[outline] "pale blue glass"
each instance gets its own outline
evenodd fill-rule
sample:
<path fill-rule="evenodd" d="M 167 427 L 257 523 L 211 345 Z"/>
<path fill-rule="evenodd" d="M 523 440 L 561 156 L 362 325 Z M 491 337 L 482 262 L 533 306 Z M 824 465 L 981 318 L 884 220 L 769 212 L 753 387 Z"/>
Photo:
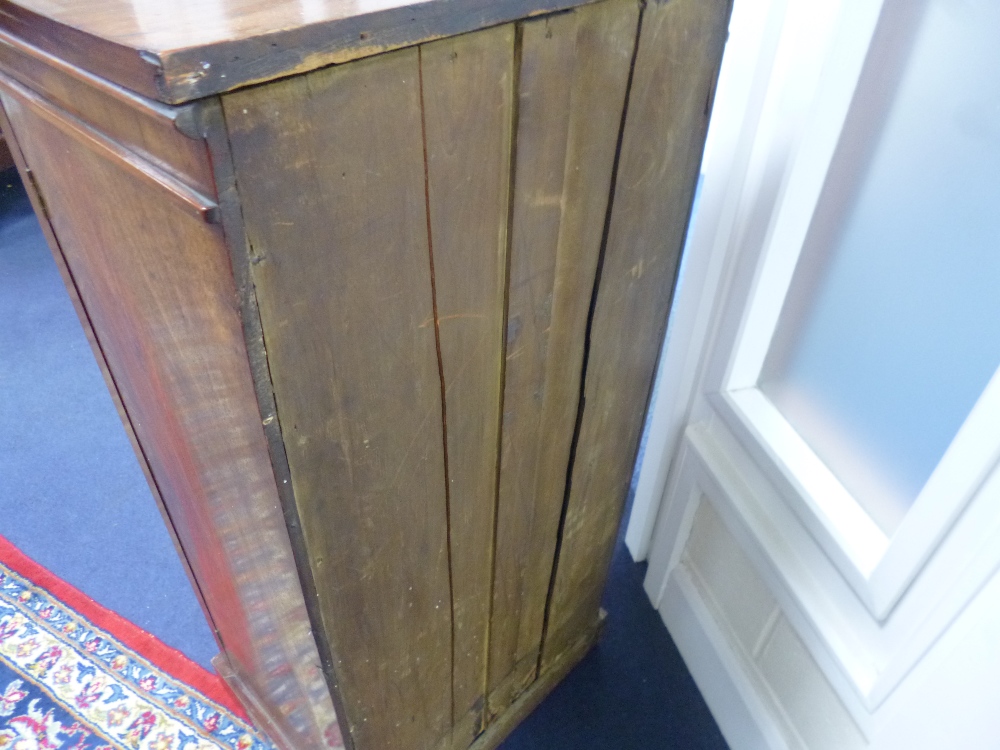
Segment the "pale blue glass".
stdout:
<path fill-rule="evenodd" d="M 1000 364 L 1000 3 L 996 0 L 930 0 L 924 4 L 889 0 L 814 220 L 760 382 L 761 389 L 887 533 L 894 532 Z"/>

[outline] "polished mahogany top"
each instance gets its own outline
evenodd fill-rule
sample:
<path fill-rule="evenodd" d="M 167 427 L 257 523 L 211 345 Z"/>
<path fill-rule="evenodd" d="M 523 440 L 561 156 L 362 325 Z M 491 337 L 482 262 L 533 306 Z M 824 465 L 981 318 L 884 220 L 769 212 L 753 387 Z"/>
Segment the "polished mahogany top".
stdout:
<path fill-rule="evenodd" d="M 534 15 L 586 4 L 595 0 L 0 0 L 0 33 L 6 33 L 131 90 L 168 103 L 180 103 L 246 85 L 429 40 L 465 32 Z"/>

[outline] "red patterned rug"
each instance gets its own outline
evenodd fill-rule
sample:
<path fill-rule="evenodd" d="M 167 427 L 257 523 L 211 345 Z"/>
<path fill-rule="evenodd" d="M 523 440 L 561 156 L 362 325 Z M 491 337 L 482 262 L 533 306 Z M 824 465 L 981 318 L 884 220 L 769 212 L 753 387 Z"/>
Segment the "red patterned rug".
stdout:
<path fill-rule="evenodd" d="M 20 551 L 0 536 L 0 750 L 275 750 L 269 740 L 250 725 L 244 712 L 221 679 L 177 651 L 94 601 L 23 555 Z"/>

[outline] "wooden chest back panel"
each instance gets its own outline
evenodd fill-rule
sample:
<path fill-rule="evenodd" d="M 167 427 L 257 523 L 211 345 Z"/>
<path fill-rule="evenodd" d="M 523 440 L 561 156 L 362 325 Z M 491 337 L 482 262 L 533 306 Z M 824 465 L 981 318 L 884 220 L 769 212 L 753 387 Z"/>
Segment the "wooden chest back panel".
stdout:
<path fill-rule="evenodd" d="M 503 712 L 536 678 L 585 357 L 586 334 L 639 15 L 638 0 L 609 0 L 565 13 L 452 38 L 228 95 L 223 100 L 248 237 L 250 264 L 294 495 L 325 634 L 329 639 L 350 730 L 358 747 L 467 747 L 493 716 Z"/>
<path fill-rule="evenodd" d="M 691 200 L 728 5 L 725 0 L 674 0 L 670 3 L 605 0 L 562 13 L 443 40 L 227 95 L 223 102 L 247 233 L 249 262 L 304 549 L 301 561 L 316 582 L 316 619 L 332 649 L 331 679 L 340 688 L 350 734 L 358 748 L 464 748 L 595 631 L 601 594 L 639 436 Z"/>

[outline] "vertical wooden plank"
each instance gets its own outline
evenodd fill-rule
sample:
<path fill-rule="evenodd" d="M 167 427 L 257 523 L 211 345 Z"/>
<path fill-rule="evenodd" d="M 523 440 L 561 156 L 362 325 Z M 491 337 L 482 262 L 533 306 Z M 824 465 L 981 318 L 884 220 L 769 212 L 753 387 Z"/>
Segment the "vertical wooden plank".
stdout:
<path fill-rule="evenodd" d="M 305 550 L 291 486 L 287 458 L 278 423 L 274 394 L 269 372 L 258 307 L 251 276 L 251 265 L 232 155 L 221 99 L 200 101 L 196 114 L 196 126 L 209 150 L 219 203 L 219 216 L 228 247 L 249 365 L 275 481 L 278 502 L 271 512 L 283 515 L 288 530 L 294 568 L 290 573 L 300 584 L 304 614 L 296 643 L 300 644 L 299 657 L 292 662 L 290 671 L 306 689 L 309 699 L 308 710 L 313 714 L 323 744 L 330 749 L 345 746 L 351 750 L 350 736 L 340 726 L 339 716 L 346 716 L 340 701 L 340 691 L 333 677 L 332 660 L 326 639 L 313 636 L 324 632 L 313 579 Z M 220 659 L 212 664 L 239 696 L 256 724 L 263 727 L 273 737 L 278 736 L 272 730 L 275 705 L 257 695 L 246 695 L 248 687 L 253 688 L 252 680 L 239 673 L 230 660 Z M 276 679 L 269 682 L 272 695 L 282 695 L 284 691 Z M 297 743 L 278 741 L 283 749 Z M 283 638 L 290 640 L 287 631 Z"/>
<path fill-rule="evenodd" d="M 501 713 L 535 678 L 571 443 L 576 418 L 587 318 L 603 231 L 626 86 L 637 27 L 638 3 L 634 0 L 613 0 L 523 24 L 505 391 L 494 597 L 490 651 L 490 715 Z"/>
<path fill-rule="evenodd" d="M 420 48 L 427 162 L 428 206 L 437 318 L 421 324 L 438 328 L 445 410 L 449 496 L 454 642 L 454 747 L 467 748 L 482 728 L 486 674 L 486 650 L 489 616 L 504 336 L 515 29 L 509 25 L 428 44 Z"/>
<path fill-rule="evenodd" d="M 716 72 L 724 43 L 730 5 L 728 0 L 651 0 L 644 13 L 618 167 L 610 226 L 591 328 L 584 388 L 585 403 L 580 425 L 544 646 L 542 670 L 591 630 L 596 621 L 668 313 L 677 266 L 699 168 Z"/>
<path fill-rule="evenodd" d="M 251 264 L 278 412 L 299 516 L 352 739 L 359 750 L 431 747 L 451 728 L 451 625 L 441 399 L 431 292 L 417 49 L 410 49 L 228 95 L 223 101 L 251 252 Z"/>

